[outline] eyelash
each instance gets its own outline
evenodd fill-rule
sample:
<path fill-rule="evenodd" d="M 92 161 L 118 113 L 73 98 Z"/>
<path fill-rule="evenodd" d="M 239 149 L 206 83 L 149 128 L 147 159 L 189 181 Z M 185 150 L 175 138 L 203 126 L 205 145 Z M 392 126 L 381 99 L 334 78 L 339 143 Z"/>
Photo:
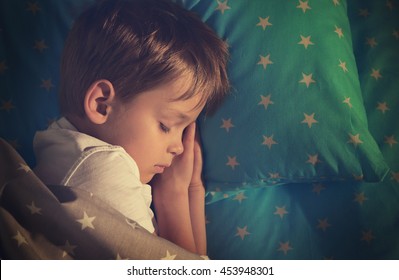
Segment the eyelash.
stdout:
<path fill-rule="evenodd" d="M 171 128 L 169 128 L 162 123 L 160 123 L 160 129 L 165 133 L 169 133 L 170 129 Z"/>

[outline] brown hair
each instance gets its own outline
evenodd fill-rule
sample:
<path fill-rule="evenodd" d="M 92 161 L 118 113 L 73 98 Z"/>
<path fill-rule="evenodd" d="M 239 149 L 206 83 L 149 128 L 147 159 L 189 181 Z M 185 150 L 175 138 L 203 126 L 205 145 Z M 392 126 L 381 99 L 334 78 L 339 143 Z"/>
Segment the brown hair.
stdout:
<path fill-rule="evenodd" d="M 66 41 L 62 57 L 61 70 L 60 102 L 62 114 L 76 114 L 84 117 L 83 101 L 87 90 L 91 84 L 97 80 L 106 79 L 112 83 L 118 97 L 127 101 L 138 94 L 156 87 L 187 73 L 192 77 L 190 90 L 183 95 L 180 99 L 187 99 L 196 94 L 201 94 L 207 108 L 211 111 L 219 104 L 228 90 L 229 86 L 226 70 L 228 52 L 226 43 L 222 40 L 194 14 L 169 1 L 161 0 L 103 0 L 88 9 L 79 16 L 72 28 Z"/>

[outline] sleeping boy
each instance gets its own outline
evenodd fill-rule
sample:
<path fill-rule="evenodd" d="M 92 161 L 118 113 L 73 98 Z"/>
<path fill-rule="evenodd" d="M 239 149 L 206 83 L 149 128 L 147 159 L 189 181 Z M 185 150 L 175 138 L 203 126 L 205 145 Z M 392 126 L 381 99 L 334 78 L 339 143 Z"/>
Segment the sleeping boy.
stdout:
<path fill-rule="evenodd" d="M 36 173 L 45 184 L 59 184 L 86 190 L 146 229 L 188 250 L 202 255 L 206 255 L 206 243 L 204 202 L 205 190 L 201 179 L 202 159 L 195 122 L 202 109 L 212 110 L 221 102 L 229 87 L 226 71 L 228 51 L 225 43 L 195 15 L 174 3 L 163 0 L 107 0 L 97 2 L 83 13 L 75 22 L 66 41 L 61 64 L 60 105 L 62 117 L 46 130 L 36 133 L 34 141 L 34 148 L 37 160 Z M 156 223 L 150 205 L 153 199 Z"/>

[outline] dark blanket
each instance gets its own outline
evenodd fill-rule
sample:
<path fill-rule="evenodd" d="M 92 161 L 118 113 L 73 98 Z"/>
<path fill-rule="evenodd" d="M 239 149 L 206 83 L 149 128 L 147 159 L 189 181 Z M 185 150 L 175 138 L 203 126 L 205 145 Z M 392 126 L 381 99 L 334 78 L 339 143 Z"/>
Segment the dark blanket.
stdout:
<path fill-rule="evenodd" d="M 8 143 L 0 138 L 0 232 L 1 236 L 0 249 L 2 259 L 201 259 L 200 256 L 190 253 L 166 240 L 151 234 L 141 227 L 84 190 L 62 186 L 46 186 L 39 180 L 21 157 Z"/>

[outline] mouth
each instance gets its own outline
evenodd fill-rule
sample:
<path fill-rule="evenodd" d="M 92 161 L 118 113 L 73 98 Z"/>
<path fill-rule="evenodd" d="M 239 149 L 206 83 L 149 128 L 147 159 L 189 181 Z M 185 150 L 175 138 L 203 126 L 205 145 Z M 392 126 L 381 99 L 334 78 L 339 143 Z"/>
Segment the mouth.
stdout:
<path fill-rule="evenodd" d="M 153 166 L 155 167 L 155 173 L 163 173 L 165 169 L 166 168 L 170 166 L 168 165 L 157 165 Z"/>

